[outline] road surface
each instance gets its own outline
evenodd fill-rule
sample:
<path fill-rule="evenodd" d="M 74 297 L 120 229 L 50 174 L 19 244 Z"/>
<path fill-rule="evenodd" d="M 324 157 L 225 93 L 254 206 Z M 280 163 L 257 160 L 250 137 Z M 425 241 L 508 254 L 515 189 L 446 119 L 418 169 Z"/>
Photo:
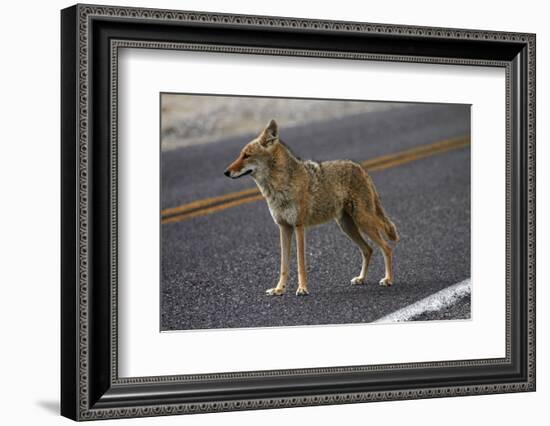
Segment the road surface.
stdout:
<path fill-rule="evenodd" d="M 357 323 L 374 321 L 470 277 L 470 148 L 466 145 L 376 170 L 371 174 L 387 212 L 397 226 L 401 238 L 394 251 L 394 285 L 388 288 L 377 285 L 384 273 L 382 254 L 376 249 L 372 259 L 366 285 L 350 286 L 350 279 L 359 273 L 362 259 L 356 246 L 343 235 L 334 222 L 309 229 L 306 234 L 306 251 L 310 296 L 297 298 L 294 293 L 297 282 L 294 241 L 290 276 L 286 294 L 281 297 L 266 297 L 265 290 L 275 286 L 278 277 L 279 255 L 278 231 L 263 200 L 251 201 L 205 214 L 182 218 L 161 224 L 161 330 L 261 327 L 299 325 Z M 281 128 L 281 137 L 299 156 L 319 161 L 341 158 L 361 162 L 470 134 L 470 107 L 455 105 L 412 105 L 390 111 L 368 113 L 290 129 Z M 165 210 L 210 198 L 256 187 L 249 176 L 234 180 L 224 177 L 223 172 L 249 138 L 241 137 L 163 152 L 161 158 L 161 208 Z M 460 307 L 451 307 L 445 312 L 421 315 L 411 319 L 452 319 L 469 317 L 469 297 L 460 299 Z"/>

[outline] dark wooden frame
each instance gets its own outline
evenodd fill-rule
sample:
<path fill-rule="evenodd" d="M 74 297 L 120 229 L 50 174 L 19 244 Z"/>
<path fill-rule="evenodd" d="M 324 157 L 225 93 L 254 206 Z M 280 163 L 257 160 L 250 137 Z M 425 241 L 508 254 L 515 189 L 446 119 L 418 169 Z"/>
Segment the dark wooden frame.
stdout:
<path fill-rule="evenodd" d="M 61 389 L 61 414 L 75 420 L 282 407 L 524 391 L 535 391 L 535 35 L 527 34 L 345 22 L 81 5 L 76 5 L 61 12 L 62 119 L 62 178 Z M 117 371 L 117 215 L 117 175 L 116 124 L 117 52 L 120 47 L 221 51 L 246 54 L 314 56 L 355 60 L 379 60 L 493 66 L 506 68 L 507 138 L 506 191 L 507 197 L 506 226 L 507 346 L 506 358 L 372 366 L 329 366 L 320 369 L 284 370 L 186 376 L 119 378 Z"/>

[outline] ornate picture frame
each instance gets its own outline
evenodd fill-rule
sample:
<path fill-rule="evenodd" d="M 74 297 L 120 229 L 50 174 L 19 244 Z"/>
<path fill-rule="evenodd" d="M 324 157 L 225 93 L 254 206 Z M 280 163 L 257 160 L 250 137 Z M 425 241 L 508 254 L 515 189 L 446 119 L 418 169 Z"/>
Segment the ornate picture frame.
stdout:
<path fill-rule="evenodd" d="M 535 390 L 535 34 L 517 33 L 254 16 L 87 5 L 77 5 L 61 11 L 62 91 L 61 189 L 62 193 L 61 371 L 61 414 L 75 420 L 85 420 L 333 404 L 531 391 Z M 122 378 L 118 374 L 117 270 L 118 248 L 117 124 L 118 50 L 122 48 L 181 50 L 359 60 L 499 67 L 506 71 L 506 257 L 506 356 L 502 358 L 355 366 L 328 366 L 321 368 Z"/>

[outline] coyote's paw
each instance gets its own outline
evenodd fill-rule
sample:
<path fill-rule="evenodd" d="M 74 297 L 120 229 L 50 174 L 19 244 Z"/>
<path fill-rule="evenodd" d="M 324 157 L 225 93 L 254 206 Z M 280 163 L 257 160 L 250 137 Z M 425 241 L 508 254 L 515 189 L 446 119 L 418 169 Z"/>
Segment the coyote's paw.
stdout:
<path fill-rule="evenodd" d="M 388 278 L 384 278 L 380 280 L 379 284 L 380 286 L 384 286 L 388 287 L 392 285 L 393 284 Z"/>
<path fill-rule="evenodd" d="M 366 283 L 366 278 L 358 276 L 359 277 L 356 277 L 351 280 L 351 284 L 354 285 L 361 285 Z"/>
<path fill-rule="evenodd" d="M 296 295 L 299 296 L 304 296 L 309 295 L 307 288 L 303 287 L 298 287 L 297 292 L 296 290 Z"/>
<path fill-rule="evenodd" d="M 278 288 L 273 288 L 266 290 L 266 294 L 270 296 L 282 296 L 284 293 L 284 289 Z"/>

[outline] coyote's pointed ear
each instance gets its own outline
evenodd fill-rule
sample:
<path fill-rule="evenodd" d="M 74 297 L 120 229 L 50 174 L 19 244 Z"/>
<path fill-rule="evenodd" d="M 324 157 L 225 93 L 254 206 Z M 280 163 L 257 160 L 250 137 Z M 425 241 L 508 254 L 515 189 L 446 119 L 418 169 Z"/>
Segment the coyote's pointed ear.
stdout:
<path fill-rule="evenodd" d="M 267 146 L 278 140 L 279 136 L 278 126 L 276 122 L 272 119 L 263 131 L 261 137 L 261 143 L 263 146 Z"/>

